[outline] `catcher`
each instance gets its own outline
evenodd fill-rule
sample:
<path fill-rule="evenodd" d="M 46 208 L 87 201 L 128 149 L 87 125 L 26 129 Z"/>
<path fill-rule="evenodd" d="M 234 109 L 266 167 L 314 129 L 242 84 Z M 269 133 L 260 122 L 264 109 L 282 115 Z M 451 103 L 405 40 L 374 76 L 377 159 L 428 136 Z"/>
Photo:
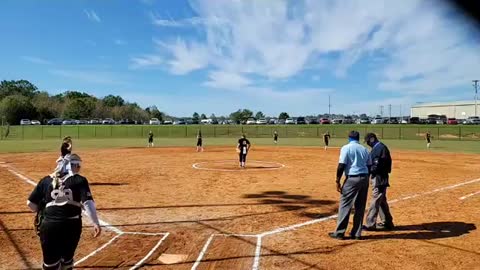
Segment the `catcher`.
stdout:
<path fill-rule="evenodd" d="M 81 167 L 81 158 L 75 154 L 71 154 L 69 160 L 71 169 L 65 176 L 61 177 L 60 171 L 55 170 L 53 174 L 43 178 L 34 189 L 28 199 L 27 204 L 30 209 L 37 214 L 35 221 L 36 232 L 39 236 L 43 255 L 43 269 L 73 269 L 74 262 L 73 259 L 82 231 L 82 224 L 81 215 L 83 208 L 93 223 L 94 233 L 94 237 L 100 236 L 101 228 L 97 217 L 95 204 L 91 193 L 87 179 L 79 174 Z"/>

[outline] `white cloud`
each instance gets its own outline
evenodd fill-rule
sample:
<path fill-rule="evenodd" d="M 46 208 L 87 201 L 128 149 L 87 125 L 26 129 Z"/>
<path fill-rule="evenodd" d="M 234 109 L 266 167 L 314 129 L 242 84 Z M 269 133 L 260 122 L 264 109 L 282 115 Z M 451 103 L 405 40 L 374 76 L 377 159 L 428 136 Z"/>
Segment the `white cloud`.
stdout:
<path fill-rule="evenodd" d="M 205 82 L 204 85 L 214 88 L 225 89 L 240 89 L 250 84 L 251 82 L 249 79 L 241 75 L 234 73 L 230 73 L 222 71 L 213 71 L 215 72 L 210 72 L 209 77 L 209 81 Z"/>
<path fill-rule="evenodd" d="M 348 79 L 351 67 L 362 61 L 364 69 L 362 75 L 367 80 L 368 75 L 375 74 L 374 91 L 389 91 L 407 95 L 411 99 L 426 94 L 440 94 L 453 87 L 469 87 L 469 80 L 479 74 L 475 72 L 480 65 L 480 46 L 471 40 L 471 27 L 459 19 L 443 4 L 433 0 L 409 0 L 393 2 L 386 0 L 372 0 L 366 3 L 360 0 L 337 1 L 333 0 L 273 1 L 244 0 L 240 1 L 222 1 L 192 0 L 190 4 L 195 13 L 194 17 L 183 19 L 167 19 L 151 14 L 152 24 L 163 27 L 195 27 L 197 35 L 181 35 L 175 39 L 170 38 L 154 43 L 162 48 L 157 53 L 163 57 L 170 73 L 181 75 L 197 70 L 213 69 L 205 80 L 205 85 L 215 88 L 261 87 L 259 81 L 281 82 L 297 75 L 309 68 L 317 74 L 311 80 L 321 83 L 325 73 L 330 73 L 341 79 Z"/>
<path fill-rule="evenodd" d="M 101 19 L 94 10 L 90 10 L 84 9 L 84 12 L 89 20 L 95 22 L 100 23 L 101 21 Z"/>
<path fill-rule="evenodd" d="M 80 81 L 90 83 L 99 84 L 114 85 L 118 85 L 125 84 L 124 78 L 112 72 L 98 71 L 72 70 L 58 69 L 49 70 L 49 73 L 58 76 Z"/>
<path fill-rule="evenodd" d="M 39 57 L 29 56 L 21 56 L 21 58 L 22 60 L 37 64 L 47 65 L 51 65 L 53 63 L 50 61 Z"/>
<path fill-rule="evenodd" d="M 163 63 L 164 62 L 163 58 L 157 55 L 142 55 L 144 56 L 133 57 L 129 60 L 131 61 L 130 65 L 130 69 L 139 69 L 157 67 Z"/>

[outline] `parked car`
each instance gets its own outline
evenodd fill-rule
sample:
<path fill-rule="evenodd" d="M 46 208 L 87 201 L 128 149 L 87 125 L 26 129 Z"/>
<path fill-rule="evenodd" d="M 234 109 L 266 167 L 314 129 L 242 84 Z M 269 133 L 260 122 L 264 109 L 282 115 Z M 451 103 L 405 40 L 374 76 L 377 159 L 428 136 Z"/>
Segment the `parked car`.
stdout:
<path fill-rule="evenodd" d="M 83 120 L 75 120 L 76 124 L 79 125 L 84 125 L 88 124 L 88 120 L 87 120 L 81 119 Z"/>
<path fill-rule="evenodd" d="M 267 124 L 267 120 L 263 118 L 258 120 L 257 119 L 256 124 L 261 125 L 266 125 Z"/>
<path fill-rule="evenodd" d="M 93 119 L 87 122 L 90 124 L 101 124 L 101 120 L 99 119 Z"/>
<path fill-rule="evenodd" d="M 168 120 L 166 120 L 162 123 L 165 125 L 173 125 L 173 121 L 170 119 Z"/>
<path fill-rule="evenodd" d="M 55 118 L 50 120 L 46 123 L 49 125 L 62 125 L 63 120 L 59 118 Z"/>
<path fill-rule="evenodd" d="M 278 123 L 278 120 L 273 118 L 271 118 L 270 120 L 269 118 L 268 124 L 269 124 L 273 125 Z"/>
<path fill-rule="evenodd" d="M 342 124 L 343 123 L 343 119 L 333 119 L 332 122 L 332 124 Z"/>
<path fill-rule="evenodd" d="M 429 117 L 431 118 L 427 118 L 426 120 L 426 124 L 433 124 L 433 125 L 437 124 L 437 119 L 435 118 Z"/>
<path fill-rule="evenodd" d="M 447 124 L 450 125 L 457 125 L 458 123 L 457 119 L 455 118 L 448 118 L 447 120 Z"/>
<path fill-rule="evenodd" d="M 409 120 L 410 124 L 420 124 L 421 122 L 419 117 L 411 117 Z"/>
<path fill-rule="evenodd" d="M 397 118 L 393 117 L 392 117 L 388 119 L 387 123 L 390 124 L 399 124 L 399 122 Z"/>
<path fill-rule="evenodd" d="M 255 125 L 256 123 L 256 122 L 255 118 L 248 118 L 246 122 L 247 125 Z"/>
<path fill-rule="evenodd" d="M 62 121 L 62 125 L 74 125 L 75 123 L 75 121 L 71 119 L 66 119 Z"/>
<path fill-rule="evenodd" d="M 174 120 L 173 125 L 185 125 L 186 123 L 184 119 L 179 119 L 175 121 Z"/>
<path fill-rule="evenodd" d="M 311 119 L 307 119 L 307 124 L 313 124 L 311 125 L 315 124 L 319 124 L 320 123 L 318 119 L 314 118 L 309 118 Z"/>
<path fill-rule="evenodd" d="M 479 125 L 480 123 L 480 117 L 476 116 L 471 116 L 466 119 L 465 124 L 470 125 Z"/>
<path fill-rule="evenodd" d="M 306 122 L 305 117 L 298 117 L 295 122 L 295 124 L 299 125 L 303 125 L 307 123 Z"/>
<path fill-rule="evenodd" d="M 41 122 L 38 120 L 32 120 L 31 123 L 31 125 L 41 125 Z"/>
<path fill-rule="evenodd" d="M 114 125 L 115 123 L 115 121 L 114 120 L 110 118 L 107 118 L 103 120 L 102 123 L 102 124 L 107 125 Z"/>
<path fill-rule="evenodd" d="M 320 120 L 320 124 L 324 125 L 327 124 L 331 124 L 330 120 L 327 118 L 321 118 Z"/>
<path fill-rule="evenodd" d="M 399 122 L 402 124 L 408 124 L 409 123 L 407 119 L 403 119 Z"/>
<path fill-rule="evenodd" d="M 20 124 L 21 125 L 31 125 L 31 121 L 28 119 L 21 119 Z"/>
<path fill-rule="evenodd" d="M 369 124 L 371 123 L 369 118 L 361 118 L 357 120 L 357 124 Z"/>
<path fill-rule="evenodd" d="M 161 123 L 159 119 L 157 118 L 152 118 L 149 120 L 149 124 L 152 125 L 160 125 Z"/>
<path fill-rule="evenodd" d="M 372 120 L 371 124 L 384 124 L 384 119 L 381 117 L 376 117 Z"/>
<path fill-rule="evenodd" d="M 278 125 L 282 125 L 286 124 L 286 119 L 279 119 L 277 122 Z"/>
<path fill-rule="evenodd" d="M 288 118 L 285 120 L 285 124 L 288 124 L 286 125 L 291 124 L 295 124 L 295 120 L 292 118 Z"/>
<path fill-rule="evenodd" d="M 343 120 L 343 124 L 354 124 L 354 121 L 352 117 L 350 116 L 345 116 Z"/>
<path fill-rule="evenodd" d="M 437 125 L 441 125 L 445 124 L 443 120 L 439 119 L 437 119 L 436 122 Z"/>

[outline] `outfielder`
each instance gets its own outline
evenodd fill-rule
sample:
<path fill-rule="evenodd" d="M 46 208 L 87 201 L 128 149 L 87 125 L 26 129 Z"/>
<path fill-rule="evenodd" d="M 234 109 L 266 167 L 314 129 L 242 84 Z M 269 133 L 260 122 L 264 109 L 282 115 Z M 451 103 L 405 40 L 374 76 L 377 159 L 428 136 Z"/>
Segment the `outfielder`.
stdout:
<path fill-rule="evenodd" d="M 197 152 L 203 152 L 204 150 L 203 146 L 203 142 L 201 130 L 198 130 L 197 135 Z"/>
<path fill-rule="evenodd" d="M 324 142 L 324 148 L 326 151 L 329 145 L 329 141 L 331 137 L 329 133 L 329 131 L 327 131 L 327 132 L 323 134 Z"/>
<path fill-rule="evenodd" d="M 429 131 L 427 131 L 426 135 L 425 133 L 425 137 L 427 144 L 427 148 L 430 148 L 431 143 L 431 139 L 432 137 Z"/>
<path fill-rule="evenodd" d="M 277 144 L 278 142 L 278 132 L 276 131 L 275 130 L 273 136 L 274 140 L 274 144 Z"/>
<path fill-rule="evenodd" d="M 28 199 L 27 204 L 32 211 L 37 213 L 38 219 L 37 218 L 36 229 L 40 239 L 43 256 L 43 269 L 73 269 L 74 262 L 73 259 L 82 231 L 82 226 L 81 213 L 83 208 L 94 225 L 94 237 L 100 236 L 101 228 L 97 217 L 95 205 L 89 186 L 87 179 L 79 174 L 81 166 L 81 158 L 75 154 L 71 154 L 69 160 L 71 167 L 71 171 L 66 175 L 60 178 L 60 172 L 56 171 L 51 175 L 43 178 L 34 189 Z"/>
<path fill-rule="evenodd" d="M 243 136 L 238 140 L 237 151 L 239 154 L 239 164 L 241 168 L 245 168 L 246 164 L 246 160 L 248 152 L 251 146 L 251 145 L 248 139 L 247 140 L 245 135 L 241 135 Z"/>

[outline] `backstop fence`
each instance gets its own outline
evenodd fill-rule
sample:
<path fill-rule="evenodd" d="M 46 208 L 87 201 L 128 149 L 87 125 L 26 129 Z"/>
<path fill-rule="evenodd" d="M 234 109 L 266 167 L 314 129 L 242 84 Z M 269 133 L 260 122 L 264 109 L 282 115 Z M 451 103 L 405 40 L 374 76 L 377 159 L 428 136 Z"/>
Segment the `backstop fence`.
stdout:
<path fill-rule="evenodd" d="M 453 126 L 397 125 L 384 126 L 368 125 L 286 125 L 279 126 L 261 125 L 193 125 L 176 126 L 132 125 L 102 125 L 52 126 L 3 126 L 1 132 L 1 140 L 37 140 L 56 139 L 68 136 L 78 139 L 127 138 L 139 138 L 146 137 L 151 130 L 156 137 L 173 138 L 182 138 L 195 137 L 199 129 L 204 137 L 238 137 L 244 134 L 253 138 L 271 137 L 276 130 L 282 138 L 309 138 L 322 137 L 327 130 L 333 138 L 345 138 L 350 130 L 358 130 L 362 136 L 369 132 L 375 132 L 379 138 L 386 139 L 409 140 L 424 139 L 426 132 L 430 132 L 433 138 L 439 140 L 480 140 L 480 126 Z"/>

